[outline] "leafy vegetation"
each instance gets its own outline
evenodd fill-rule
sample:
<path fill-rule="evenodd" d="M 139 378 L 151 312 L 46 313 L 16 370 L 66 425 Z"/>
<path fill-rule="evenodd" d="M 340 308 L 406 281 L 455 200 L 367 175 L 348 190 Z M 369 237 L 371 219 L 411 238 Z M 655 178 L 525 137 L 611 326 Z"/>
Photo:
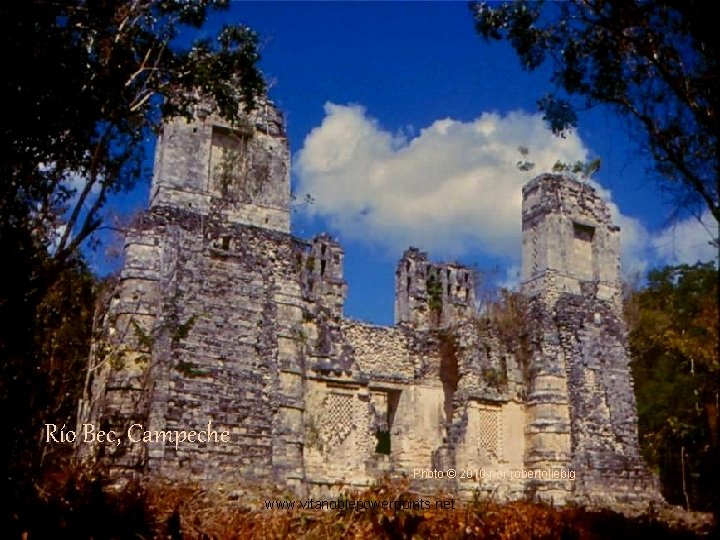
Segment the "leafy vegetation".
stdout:
<path fill-rule="evenodd" d="M 426 286 L 428 301 L 428 305 L 430 312 L 436 316 L 439 316 L 442 310 L 442 294 L 443 294 L 441 281 L 435 275 L 430 275 L 426 282 Z"/>
<path fill-rule="evenodd" d="M 497 3 L 491 2 L 471 2 L 477 32 L 487 40 L 506 40 L 512 45 L 526 70 L 535 70 L 549 60 L 552 70 L 551 82 L 557 91 L 539 98 L 538 104 L 552 130 L 559 135 L 577 124 L 578 97 L 580 106 L 606 105 L 630 122 L 646 145 L 662 186 L 675 195 L 678 211 L 700 213 L 706 208 L 720 222 L 718 144 L 718 61 L 720 54 L 714 21 L 708 15 L 706 4 L 697 0 L 674 2 L 655 0 L 639 2 L 592 2 L 574 0 L 566 2 L 518 1 Z"/>
<path fill-rule="evenodd" d="M 0 477 L 13 504 L 1 513 L 12 524 L 2 530 L 15 531 L 26 518 L 19 510 L 25 500 L 34 497 L 36 481 L 47 450 L 38 440 L 38 421 L 70 422 L 81 389 L 97 286 L 84 264 L 79 251 L 103 225 L 103 208 L 110 194 L 123 192 L 145 177 L 145 142 L 156 133 L 166 115 L 191 115 L 206 95 L 215 102 L 220 115 L 235 124 L 265 86 L 258 68 L 257 36 L 245 26 L 226 26 L 216 36 L 189 43 L 182 33 L 202 26 L 211 12 L 229 7 L 229 0 L 166 1 L 162 0 L 58 1 L 9 0 L 0 4 L 0 16 L 8 25 L 0 38 L 5 56 L 22 69 L 8 68 L 0 84 L 3 102 L 19 113 L 7 115 L 0 128 L 3 159 L 0 165 L 0 251 L 7 262 L 0 286 L 0 415 L 4 419 L 6 444 L 0 445 Z"/>
<path fill-rule="evenodd" d="M 664 496 L 672 503 L 696 510 L 710 510 L 717 505 L 720 461 L 718 450 L 718 398 L 720 394 L 720 369 L 718 361 L 718 272 L 712 263 L 690 266 L 684 265 L 659 269 L 649 272 L 647 287 L 631 293 L 627 306 L 627 315 L 630 325 L 630 343 L 633 360 L 632 366 L 638 405 L 640 436 L 645 459 L 659 472 Z"/>

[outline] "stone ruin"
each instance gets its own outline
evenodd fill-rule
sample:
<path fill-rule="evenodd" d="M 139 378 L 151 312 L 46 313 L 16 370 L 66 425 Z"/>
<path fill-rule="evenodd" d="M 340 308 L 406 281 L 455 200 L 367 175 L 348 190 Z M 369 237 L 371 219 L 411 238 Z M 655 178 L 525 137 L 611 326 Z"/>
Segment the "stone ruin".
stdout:
<path fill-rule="evenodd" d="M 459 265 L 432 263 L 424 252 L 410 247 L 401 257 L 396 269 L 395 326 L 383 327 L 344 318 L 343 248 L 327 234 L 307 242 L 290 235 L 289 150 L 281 115 L 266 99 L 238 125 L 229 125 L 205 109 L 190 122 L 180 119 L 167 122 L 158 141 L 149 206 L 125 236 L 125 265 L 103 315 L 91 353 L 87 394 L 80 404 L 79 423 L 124 434 L 135 423 L 154 433 L 212 428 L 229 434 L 227 441 L 122 440 L 118 445 L 79 444 L 81 456 L 100 465 L 111 478 L 154 477 L 232 485 L 277 486 L 300 493 L 328 492 L 336 485 L 363 487 L 386 474 L 408 476 L 420 490 L 439 485 L 466 497 L 477 491 L 504 500 L 532 497 L 554 502 L 607 505 L 660 501 L 657 482 L 645 467 L 639 452 L 636 409 L 628 358 L 619 269 L 619 228 L 612 224 L 608 208 L 590 185 L 550 173 L 538 176 L 523 188 L 522 225 L 522 278 L 523 316 L 510 322 L 477 313 L 473 271 Z M 486 474 L 492 471 L 574 471 L 569 475 Z"/>

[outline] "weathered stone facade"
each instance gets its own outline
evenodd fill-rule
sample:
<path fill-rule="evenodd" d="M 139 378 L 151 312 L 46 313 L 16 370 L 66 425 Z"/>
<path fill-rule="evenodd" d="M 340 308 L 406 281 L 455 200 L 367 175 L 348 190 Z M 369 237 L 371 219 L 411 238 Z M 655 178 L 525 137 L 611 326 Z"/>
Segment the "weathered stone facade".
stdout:
<path fill-rule="evenodd" d="M 83 453 L 105 465 L 114 477 L 145 475 L 219 482 L 282 486 L 299 491 L 319 491 L 337 484 L 364 486 L 386 473 L 408 475 L 420 488 L 439 484 L 467 495 L 477 490 L 507 499 L 534 496 L 557 502 L 577 501 L 604 504 L 657 500 L 659 491 L 639 456 L 635 407 L 620 296 L 618 228 L 612 225 L 607 207 L 590 186 L 552 174 L 537 177 L 523 189 L 523 292 L 528 307 L 523 327 L 505 327 L 491 316 L 477 314 L 472 271 L 455 264 L 434 264 L 418 249 L 407 250 L 396 267 L 396 325 L 379 327 L 344 318 L 343 250 L 326 234 L 307 242 L 290 236 L 289 153 L 281 117 L 266 101 L 240 127 L 222 123 L 208 110 L 199 112 L 195 120 L 168 122 L 158 143 L 150 206 L 126 236 L 126 261 L 92 352 L 88 394 L 81 404 L 80 422 L 124 435 L 137 423 L 134 434 L 211 429 L 230 434 L 227 441 L 122 440 L 119 445 L 80 445 Z M 522 475 L 522 471 L 557 471 L 548 477 Z"/>

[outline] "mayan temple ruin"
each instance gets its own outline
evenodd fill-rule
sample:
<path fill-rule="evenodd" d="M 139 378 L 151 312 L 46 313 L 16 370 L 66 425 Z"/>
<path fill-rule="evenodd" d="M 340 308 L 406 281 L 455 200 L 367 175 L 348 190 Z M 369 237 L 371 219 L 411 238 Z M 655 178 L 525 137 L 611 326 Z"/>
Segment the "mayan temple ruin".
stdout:
<path fill-rule="evenodd" d="M 385 475 L 409 477 L 420 488 L 434 482 L 467 497 L 477 490 L 505 500 L 533 497 L 557 503 L 621 504 L 659 501 L 657 482 L 647 470 L 639 452 L 636 409 L 622 311 L 618 227 L 612 224 L 609 209 L 591 186 L 560 175 L 542 174 L 523 187 L 522 226 L 522 294 L 527 305 L 524 331 L 509 330 L 477 313 L 473 271 L 456 264 L 434 263 L 421 251 L 410 247 L 398 262 L 395 277 L 395 325 L 386 328 L 344 318 L 343 248 L 327 234 L 308 241 L 291 236 L 289 150 L 282 117 L 269 101 L 264 101 L 237 126 L 220 121 L 209 108 L 199 109 L 194 120 L 168 121 L 158 141 L 149 206 L 126 235 L 124 268 L 108 301 L 93 347 L 86 395 L 80 405 L 80 423 L 128 435 L 116 444 L 80 444 L 82 454 L 115 478 L 139 477 L 279 487 L 299 493 L 316 493 L 338 484 L 362 487 Z M 224 437 L 176 441 L 144 433 L 215 430 Z M 556 471 L 552 474 L 462 477 L 460 471 Z M 456 478 L 417 479 L 417 471 L 444 471 L 457 470 Z"/>

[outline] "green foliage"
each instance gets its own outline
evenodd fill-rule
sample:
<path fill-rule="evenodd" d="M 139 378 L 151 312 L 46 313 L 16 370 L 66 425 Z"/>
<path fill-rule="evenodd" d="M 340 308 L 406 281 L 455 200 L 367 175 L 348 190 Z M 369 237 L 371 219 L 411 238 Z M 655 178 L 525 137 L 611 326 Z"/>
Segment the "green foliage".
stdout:
<path fill-rule="evenodd" d="M 530 359 L 530 345 L 527 333 L 530 323 L 527 300 L 523 295 L 503 288 L 497 292 L 497 296 L 493 300 L 486 303 L 485 308 L 485 321 L 492 323 L 497 330 L 499 339 L 514 353 L 524 370 L 529 369 Z"/>
<path fill-rule="evenodd" d="M 224 27 L 215 39 L 203 38 L 182 49 L 177 38 L 185 27 L 201 27 L 209 12 L 228 7 L 225 0 L 199 0 L 195 2 L 120 1 L 116 2 L 55 2 L 41 0 L 34 2 L 9 1 L 2 4 L 0 15 L 9 23 L 2 39 L 4 53 L 29 69 L 12 71 L 2 82 L 4 100 L 20 110 L 33 112 L 9 117 L 0 132 L 1 145 L 8 150 L 1 166 L 0 208 L 4 220 L 12 219 L 33 231 L 37 243 L 47 246 L 54 241 L 53 260 L 64 261 L 101 225 L 100 211 L 108 194 L 129 189 L 141 177 L 144 143 L 157 130 L 164 115 L 191 116 L 202 95 L 213 100 L 221 115 L 238 124 L 242 118 L 242 102 L 251 107 L 264 85 L 256 64 L 259 58 L 255 33 L 243 26 Z M 58 238 L 53 234 L 59 224 L 66 226 Z"/>
<path fill-rule="evenodd" d="M 301 327 L 293 327 L 291 331 L 291 338 L 297 342 L 303 345 L 308 345 L 309 337 L 305 330 Z"/>
<path fill-rule="evenodd" d="M 428 298 L 428 307 L 432 313 L 439 314 L 442 309 L 442 283 L 434 276 L 432 275 L 427 278 L 426 287 Z"/>
<path fill-rule="evenodd" d="M 154 339 L 152 335 L 151 335 L 142 328 L 135 319 L 131 320 L 131 324 L 133 328 L 133 332 L 141 349 L 145 351 L 151 351 L 154 344 Z"/>
<path fill-rule="evenodd" d="M 4 151 L 0 166 L 0 251 L 7 263 L 0 288 L 0 417 L 8 419 L 5 435 L 12 442 L 0 448 L 0 476 L 14 487 L 8 498 L 18 501 L 32 490 L 46 448 L 38 444 L 38 421 L 72 424 L 73 411 L 82 383 L 93 309 L 92 279 L 79 261 L 78 251 L 103 224 L 102 210 L 109 195 L 125 191 L 147 176 L 143 166 L 145 144 L 158 130 L 164 115 L 191 115 L 206 96 L 216 104 L 219 114 L 235 125 L 265 87 L 258 66 L 257 36 L 245 26 L 225 27 L 217 34 L 184 46 L 180 35 L 189 28 L 201 28 L 210 13 L 229 7 L 228 0 L 166 1 L 91 1 L 11 0 L 0 3 L 0 16 L 7 25 L 0 38 L 4 55 L 23 68 L 7 70 L 0 82 L 4 102 L 20 113 L 7 115 L 0 128 L 0 145 Z"/>
<path fill-rule="evenodd" d="M 36 357 L 40 367 L 31 375 L 33 382 L 34 408 L 29 411 L 39 421 L 49 417 L 55 422 L 65 422 L 72 425 L 76 405 L 83 388 L 93 321 L 95 302 L 98 286 L 95 279 L 83 263 L 75 262 L 73 266 L 63 272 L 44 297 L 36 312 L 37 327 L 34 334 Z"/>
<path fill-rule="evenodd" d="M 190 331 L 194 326 L 199 318 L 199 314 L 193 314 L 183 323 L 178 324 L 174 329 L 171 338 L 173 343 L 176 344 L 187 337 Z"/>
<path fill-rule="evenodd" d="M 482 379 L 486 382 L 488 386 L 495 388 L 501 388 L 507 384 L 507 373 L 493 368 L 483 368 L 482 371 Z"/>
<path fill-rule="evenodd" d="M 304 423 L 305 433 L 305 443 L 308 448 L 314 448 L 320 451 L 323 451 L 323 446 L 320 431 L 317 425 L 315 417 L 312 413 L 306 415 Z M 325 401 L 321 402 L 324 406 Z"/>
<path fill-rule="evenodd" d="M 581 161 L 577 161 L 573 164 L 557 161 L 553 166 L 552 171 L 560 173 L 565 172 L 576 174 L 585 179 L 589 178 L 601 168 L 601 161 L 599 158 L 585 162 Z"/>
<path fill-rule="evenodd" d="M 10 504 L 5 506 L 0 513 L 0 522 L 11 512 L 17 512 L 20 505 L 30 496 L 38 476 L 47 468 L 62 468 L 66 465 L 71 447 L 67 445 L 46 445 L 41 449 L 39 445 L 39 436 L 45 423 L 64 424 L 73 430 L 76 408 L 84 387 L 96 296 L 99 287 L 85 265 L 79 261 L 72 261 L 70 266 L 61 273 L 35 306 L 22 306 L 32 314 L 30 328 L 19 323 L 29 324 L 22 313 L 17 313 L 17 321 L 8 321 L 9 328 L 3 328 L 5 332 L 16 330 L 5 348 L 0 346 L 2 362 L 0 366 L 0 407 L 6 444 L 0 445 L 0 470 Z M 0 523 L 4 530 L 8 530 L 5 524 Z"/>
<path fill-rule="evenodd" d="M 308 272 L 313 272 L 315 267 L 315 258 L 314 256 L 310 256 L 306 259 L 305 264 L 305 270 Z"/>
<path fill-rule="evenodd" d="M 720 370 L 718 366 L 718 308 L 717 295 L 718 273 L 713 263 L 691 266 L 683 265 L 650 271 L 646 288 L 633 292 L 628 301 L 626 311 L 631 326 L 630 343 L 639 417 L 639 426 L 643 453 L 648 462 L 659 471 L 664 494 L 669 502 L 700 510 L 710 510 L 717 497 L 718 403 Z"/>
<path fill-rule="evenodd" d="M 532 72 L 550 59 L 552 71 L 551 82 L 566 98 L 551 93 L 539 99 L 538 104 L 552 130 L 561 135 L 577 124 L 576 105 L 571 102 L 573 96 L 581 97 L 580 106 L 607 105 L 632 124 L 651 155 L 662 185 L 676 196 L 678 209 L 697 212 L 704 207 L 710 210 L 716 220 L 720 221 L 718 153 L 718 60 L 720 56 L 714 19 L 708 16 L 707 5 L 701 1 L 667 2 L 656 0 L 637 2 L 589 2 L 574 0 L 565 2 L 471 2 L 477 32 L 487 40 L 506 40 L 513 46 L 525 68 Z"/>
<path fill-rule="evenodd" d="M 175 370 L 187 377 L 192 378 L 206 376 L 210 373 L 206 370 L 200 369 L 198 365 L 194 362 L 181 360 L 175 366 Z"/>

